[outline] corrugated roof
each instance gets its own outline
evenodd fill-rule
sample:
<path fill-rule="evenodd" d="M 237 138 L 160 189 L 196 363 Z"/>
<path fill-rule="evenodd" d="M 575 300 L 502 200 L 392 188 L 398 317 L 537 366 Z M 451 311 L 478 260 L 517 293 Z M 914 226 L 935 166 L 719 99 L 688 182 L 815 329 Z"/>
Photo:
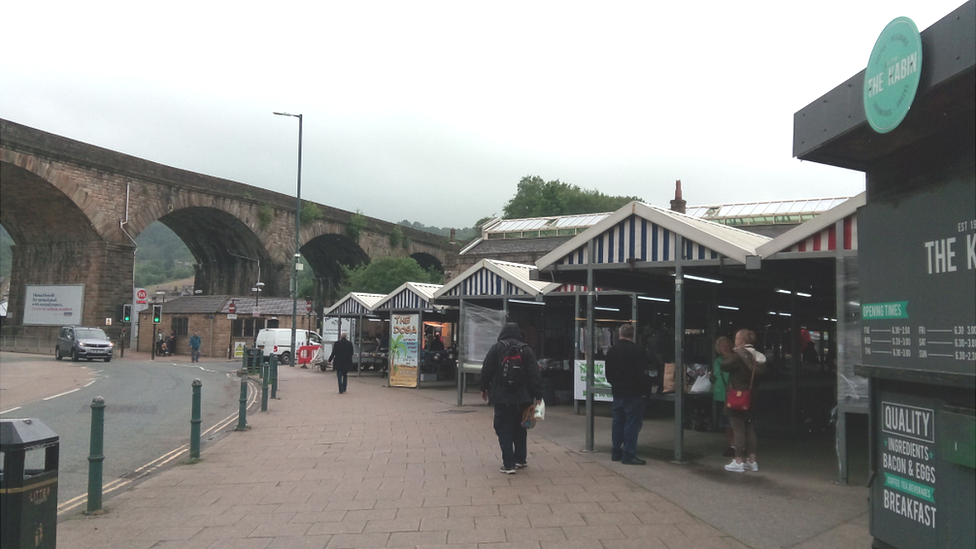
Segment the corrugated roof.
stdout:
<path fill-rule="evenodd" d="M 687 260 L 692 262 L 698 260 L 717 261 L 722 255 L 744 264 L 746 256 L 754 255 L 757 247 L 771 239 L 753 233 L 634 201 L 624 206 L 589 229 L 540 259 L 536 264 L 539 269 L 544 269 L 556 263 L 583 264 L 589 261 L 583 250 L 592 242 L 597 251 L 596 263 L 651 262 L 674 262 L 676 255 L 676 235 L 682 236 Z"/>
<path fill-rule="evenodd" d="M 433 297 L 434 293 L 442 287 L 441 285 L 424 283 L 410 282 L 406 282 L 389 294 L 375 304 L 374 310 L 426 309 L 432 307 Z"/>
<path fill-rule="evenodd" d="M 762 245 L 757 248 L 757 254 L 764 258 L 769 258 L 781 252 L 789 251 L 794 245 L 807 239 L 826 229 L 830 229 L 836 222 L 856 214 L 858 208 L 866 205 L 866 192 L 846 200 L 834 206 L 829 210 Z M 856 234 L 846 235 L 848 239 L 854 238 L 851 249 L 857 249 Z M 821 250 L 829 252 L 829 246 L 824 246 Z M 803 251 L 816 251 L 812 249 Z M 835 242 L 834 249 L 838 246 Z"/>
<path fill-rule="evenodd" d="M 371 314 L 375 308 L 375 304 L 387 296 L 383 294 L 378 294 L 351 292 L 338 301 L 331 307 L 324 312 L 324 316 L 332 316 L 339 313 L 352 314 Z"/>
<path fill-rule="evenodd" d="M 484 297 L 518 295 L 536 297 L 558 288 L 559 284 L 549 283 L 530 279 L 530 273 L 537 269 L 532 265 L 527 265 L 491 259 L 483 259 L 453 279 L 434 294 L 434 298 Z"/>

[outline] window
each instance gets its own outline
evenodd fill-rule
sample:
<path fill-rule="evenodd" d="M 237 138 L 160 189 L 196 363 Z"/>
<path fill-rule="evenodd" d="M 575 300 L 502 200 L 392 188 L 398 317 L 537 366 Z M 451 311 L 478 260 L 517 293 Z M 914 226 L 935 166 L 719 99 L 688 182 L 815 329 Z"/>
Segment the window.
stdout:
<path fill-rule="evenodd" d="M 188 317 L 172 317 L 172 331 L 177 335 L 184 336 L 188 335 Z"/>
<path fill-rule="evenodd" d="M 232 337 L 255 337 L 258 331 L 259 331 L 265 327 L 265 320 L 262 318 L 252 318 L 240 318 L 232 321 Z"/>

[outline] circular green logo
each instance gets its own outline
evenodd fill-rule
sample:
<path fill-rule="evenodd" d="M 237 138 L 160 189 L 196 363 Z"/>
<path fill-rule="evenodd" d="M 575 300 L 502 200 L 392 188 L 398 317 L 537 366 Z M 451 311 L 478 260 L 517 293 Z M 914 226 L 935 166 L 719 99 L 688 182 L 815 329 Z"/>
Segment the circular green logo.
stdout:
<path fill-rule="evenodd" d="M 922 46 L 919 32 L 914 22 L 906 17 L 900 17 L 891 21 L 884 29 L 874 45 L 865 73 L 863 93 L 863 100 L 866 117 L 872 128 L 879 133 L 887 133 L 896 128 L 906 116 L 915 97 L 919 83 L 922 61 Z"/>

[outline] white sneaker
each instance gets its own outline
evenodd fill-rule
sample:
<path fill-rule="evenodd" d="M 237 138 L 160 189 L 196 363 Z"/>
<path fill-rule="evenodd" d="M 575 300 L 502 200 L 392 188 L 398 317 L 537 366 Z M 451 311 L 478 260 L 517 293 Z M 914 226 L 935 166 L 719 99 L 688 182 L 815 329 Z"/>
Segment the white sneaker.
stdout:
<path fill-rule="evenodd" d="M 757 472 L 759 471 L 759 467 L 757 462 L 753 461 L 748 461 L 744 463 L 745 469 L 753 472 Z"/>
<path fill-rule="evenodd" d="M 512 475 L 516 473 L 515 469 L 514 468 L 510 469 L 508 469 L 503 466 L 502 466 L 499 471 L 504 474 L 508 474 Z"/>
<path fill-rule="evenodd" d="M 734 460 L 729 463 L 729 464 L 725 465 L 725 470 L 732 472 L 737 472 L 741 473 L 745 472 L 746 468 L 744 463 L 738 463 Z"/>

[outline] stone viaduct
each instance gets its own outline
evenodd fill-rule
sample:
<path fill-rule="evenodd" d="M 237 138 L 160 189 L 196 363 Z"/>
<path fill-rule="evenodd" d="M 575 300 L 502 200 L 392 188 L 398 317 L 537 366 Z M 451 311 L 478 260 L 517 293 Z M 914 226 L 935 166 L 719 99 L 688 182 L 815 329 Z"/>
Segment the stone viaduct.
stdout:
<path fill-rule="evenodd" d="M 82 325 L 104 325 L 104 318 L 115 317 L 118 304 L 132 302 L 135 239 L 149 224 L 160 220 L 181 238 L 195 258 L 195 288 L 209 295 L 249 295 L 260 274 L 265 296 L 289 297 L 295 238 L 295 197 L 248 185 L 170 167 L 54 135 L 0 118 L 0 222 L 14 240 L 7 330 L 50 338 L 55 327 L 22 326 L 27 284 L 84 284 L 85 292 Z M 452 268 L 458 246 L 439 236 L 367 217 L 356 242 L 346 234 L 354 213 L 322 205 L 309 208 L 320 212 L 319 220 L 301 222 L 300 249 L 322 287 L 339 278 L 342 265 L 357 266 L 382 256 L 412 256 L 424 267 Z M 392 245 L 394 228 L 400 228 L 402 244 Z"/>

